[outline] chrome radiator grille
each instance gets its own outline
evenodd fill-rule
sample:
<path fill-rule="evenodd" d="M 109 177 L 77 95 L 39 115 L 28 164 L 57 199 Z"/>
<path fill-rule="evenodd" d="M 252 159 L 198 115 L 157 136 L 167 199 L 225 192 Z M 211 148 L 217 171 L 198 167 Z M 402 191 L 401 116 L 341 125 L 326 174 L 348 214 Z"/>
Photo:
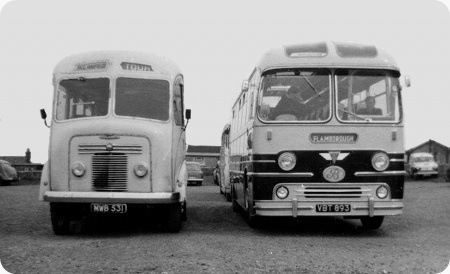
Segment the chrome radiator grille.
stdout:
<path fill-rule="evenodd" d="M 307 198 L 360 198 L 362 194 L 362 191 L 360 187 L 343 186 L 337 187 L 330 187 L 328 186 L 324 187 L 319 186 L 315 187 L 305 187 L 304 192 L 304 196 Z"/>
<path fill-rule="evenodd" d="M 119 153 L 134 154 L 142 154 L 142 149 L 143 151 L 142 145 L 134 145 L 114 144 L 83 144 L 79 145 L 78 150 L 80 154 L 92 154 L 108 152 L 109 150 L 115 152 Z M 110 146 L 109 148 L 107 147 Z"/>
<path fill-rule="evenodd" d="M 127 190 L 128 168 L 128 157 L 123 154 L 96 154 L 92 156 L 92 186 L 94 191 L 116 191 L 118 192 Z"/>

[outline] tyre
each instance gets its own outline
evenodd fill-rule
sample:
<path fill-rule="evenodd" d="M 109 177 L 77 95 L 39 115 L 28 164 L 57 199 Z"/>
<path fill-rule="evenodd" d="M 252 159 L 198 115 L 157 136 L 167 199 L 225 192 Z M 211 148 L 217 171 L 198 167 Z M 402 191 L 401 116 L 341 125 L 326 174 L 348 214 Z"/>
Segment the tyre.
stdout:
<path fill-rule="evenodd" d="M 366 229 L 373 230 L 377 229 L 382 225 L 384 218 L 384 216 L 376 216 L 372 217 L 363 217 L 360 219 L 363 227 Z"/>
<path fill-rule="evenodd" d="M 66 207 L 65 205 L 50 203 L 50 207 L 51 219 L 52 227 L 55 235 L 66 235 L 71 234 L 70 227 L 70 223 L 69 212 L 67 212 Z"/>
<path fill-rule="evenodd" d="M 246 221 L 251 228 L 257 228 L 259 225 L 259 220 L 258 216 L 254 215 L 251 209 L 251 205 L 252 206 L 248 198 L 248 190 L 247 188 L 244 199 L 245 201 L 245 217 Z"/>
<path fill-rule="evenodd" d="M 232 198 L 231 197 L 231 193 L 225 193 L 225 197 L 227 202 L 231 202 Z"/>
<path fill-rule="evenodd" d="M 187 204 L 185 200 L 182 205 L 182 209 L 181 218 L 182 221 L 187 221 Z"/>
<path fill-rule="evenodd" d="M 11 181 L 5 181 L 7 180 L 3 181 L 0 181 L 0 185 L 3 186 L 10 186 L 11 185 Z"/>
<path fill-rule="evenodd" d="M 166 223 L 168 232 L 177 233 L 180 231 L 181 227 L 182 214 L 181 211 L 181 204 L 179 203 L 175 203 L 177 204 L 172 204 L 168 205 L 167 210 L 167 218 Z"/>
<path fill-rule="evenodd" d="M 232 205 L 232 209 L 234 212 L 238 212 L 240 208 L 237 202 L 236 195 L 234 190 L 232 186 L 231 191 L 231 193 L 230 193 Z"/>

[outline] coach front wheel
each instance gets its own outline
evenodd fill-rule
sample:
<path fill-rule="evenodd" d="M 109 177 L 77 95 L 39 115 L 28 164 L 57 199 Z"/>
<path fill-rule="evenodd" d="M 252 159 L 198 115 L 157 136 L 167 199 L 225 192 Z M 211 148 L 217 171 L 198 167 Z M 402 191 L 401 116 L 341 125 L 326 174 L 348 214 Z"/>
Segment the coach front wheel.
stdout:
<path fill-rule="evenodd" d="M 384 216 L 375 216 L 373 217 L 361 217 L 361 221 L 362 225 L 365 229 L 369 229 L 372 230 L 377 229 L 382 225 L 384 218 Z"/>

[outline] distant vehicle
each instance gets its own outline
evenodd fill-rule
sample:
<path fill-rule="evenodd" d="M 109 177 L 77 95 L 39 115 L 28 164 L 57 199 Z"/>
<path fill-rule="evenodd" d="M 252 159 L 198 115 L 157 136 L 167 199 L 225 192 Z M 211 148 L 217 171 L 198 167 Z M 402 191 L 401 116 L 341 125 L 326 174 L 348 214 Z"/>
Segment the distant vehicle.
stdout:
<path fill-rule="evenodd" d="M 196 186 L 201 186 L 203 182 L 204 175 L 202 171 L 200 163 L 196 162 L 187 162 L 188 180 L 188 185 L 191 184 L 198 185 Z"/>
<path fill-rule="evenodd" d="M 420 176 L 425 177 L 438 177 L 438 165 L 435 161 L 433 155 L 429 153 L 412 153 L 409 159 L 409 169 L 408 171 L 411 177 L 415 180 L 419 178 Z"/>
<path fill-rule="evenodd" d="M 12 181 L 13 182 L 18 180 L 18 175 L 16 169 L 13 167 L 11 165 L 8 161 L 0 160 L 0 185 L 10 185 Z"/>

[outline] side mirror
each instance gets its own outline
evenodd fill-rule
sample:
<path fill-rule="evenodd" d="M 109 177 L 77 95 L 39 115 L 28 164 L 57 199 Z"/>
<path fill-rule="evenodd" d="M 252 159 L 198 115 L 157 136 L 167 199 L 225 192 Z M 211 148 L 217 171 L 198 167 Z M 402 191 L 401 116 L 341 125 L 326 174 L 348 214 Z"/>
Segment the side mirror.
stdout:
<path fill-rule="evenodd" d="M 405 75 L 405 83 L 406 87 L 410 87 L 411 86 L 411 82 L 410 77 L 409 75 Z"/>
<path fill-rule="evenodd" d="M 187 120 L 191 119 L 191 109 L 186 109 L 185 114 L 185 116 Z"/>
<path fill-rule="evenodd" d="M 241 90 L 244 92 L 248 91 L 249 87 L 249 83 L 248 80 L 244 80 L 241 87 Z"/>
<path fill-rule="evenodd" d="M 46 120 L 47 116 L 45 109 L 40 109 L 41 118 L 44 120 L 45 127 L 46 125 L 49 129 L 49 127 Z"/>
<path fill-rule="evenodd" d="M 40 109 L 41 118 L 44 120 L 48 117 L 47 116 L 45 109 Z"/>

